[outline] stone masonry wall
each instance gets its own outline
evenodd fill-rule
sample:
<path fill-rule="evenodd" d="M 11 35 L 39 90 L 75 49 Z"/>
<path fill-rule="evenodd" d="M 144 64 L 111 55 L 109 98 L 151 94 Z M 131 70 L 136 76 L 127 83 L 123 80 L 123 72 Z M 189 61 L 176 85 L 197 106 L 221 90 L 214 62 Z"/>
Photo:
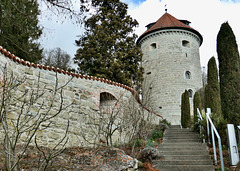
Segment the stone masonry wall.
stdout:
<path fill-rule="evenodd" d="M 202 87 L 201 71 L 199 51 L 200 42 L 200 38 L 195 34 L 190 31 L 179 29 L 168 29 L 164 30 L 160 30 L 149 34 L 141 40 L 140 44 L 143 54 L 143 66 L 145 70 L 144 79 L 145 77 L 144 89 L 149 92 L 150 96 L 151 103 L 154 111 L 155 111 L 161 115 L 174 125 L 181 125 L 181 95 L 186 90 L 192 90 L 192 97 L 190 97 L 191 109 L 191 113 L 193 113 L 193 97 L 194 93 Z M 189 72 L 190 74 L 189 78 L 186 78 L 186 72 Z"/>
<path fill-rule="evenodd" d="M 9 72 L 20 78 L 26 77 L 26 82 L 17 89 L 14 93 L 17 96 L 21 96 L 24 92 L 34 90 L 36 91 L 38 86 L 42 90 L 46 92 L 43 97 L 36 101 L 36 105 L 30 110 L 32 115 L 36 114 L 43 103 L 45 104 L 42 111 L 43 113 L 47 111 L 51 100 L 53 97 L 53 91 L 56 84 L 56 79 L 57 77 L 58 86 L 60 87 L 69 82 L 63 89 L 62 96 L 63 94 L 63 108 L 70 104 L 72 105 L 65 110 L 64 110 L 56 117 L 51 120 L 52 126 L 46 129 L 48 123 L 44 123 L 36 133 L 39 144 L 46 146 L 53 147 L 63 136 L 66 130 L 68 121 L 69 120 L 68 136 L 69 140 L 66 146 L 70 147 L 73 146 L 83 146 L 90 145 L 92 143 L 101 141 L 100 133 L 97 126 L 103 123 L 108 119 L 109 115 L 105 115 L 101 114 L 100 99 L 100 94 L 103 93 L 111 95 L 110 101 L 114 96 L 114 101 L 117 101 L 118 105 L 117 104 L 118 109 L 114 109 L 115 111 L 119 111 L 114 128 L 123 121 L 121 117 L 129 117 L 123 114 L 126 107 L 129 108 L 139 108 L 139 104 L 134 96 L 134 90 L 131 88 L 124 85 L 99 78 L 81 75 L 46 66 L 30 63 L 15 56 L 1 47 L 0 48 L 0 74 L 2 80 L 3 74 L 2 72 L 5 65 L 6 65 Z M 112 141 L 120 143 L 123 139 L 127 140 L 128 134 L 132 129 L 131 124 L 119 132 L 115 132 L 113 136 L 114 140 Z M 61 103 L 61 94 L 59 89 L 56 95 L 57 98 L 54 101 L 54 105 L 49 113 L 53 115 L 58 109 Z M 9 117 L 12 119 L 16 119 L 19 114 L 19 105 L 17 102 L 16 105 L 12 107 L 14 112 L 9 113 Z M 152 118 L 156 124 L 158 123 L 159 117 L 153 114 Z M 96 122 L 95 126 L 91 123 Z M 133 103 L 133 107 L 129 106 Z M 101 126 L 106 127 L 106 124 Z M 38 75 L 40 79 L 38 82 Z"/>

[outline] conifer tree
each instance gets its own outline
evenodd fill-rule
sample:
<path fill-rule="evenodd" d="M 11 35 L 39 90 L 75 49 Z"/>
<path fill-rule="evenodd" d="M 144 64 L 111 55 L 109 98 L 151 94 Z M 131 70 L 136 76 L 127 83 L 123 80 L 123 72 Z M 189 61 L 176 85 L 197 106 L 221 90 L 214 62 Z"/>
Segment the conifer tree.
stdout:
<path fill-rule="evenodd" d="M 40 47 L 40 43 L 36 42 L 40 37 L 42 33 L 42 29 L 37 22 L 39 22 L 38 18 L 39 12 L 37 0 L 1 0 L 0 5 L 0 45 L 7 49 L 9 51 L 19 57 L 31 62 L 35 62 L 42 58 L 42 48 Z"/>
<path fill-rule="evenodd" d="M 182 94 L 181 101 L 181 124 L 183 128 L 186 128 L 190 126 L 190 107 L 189 98 L 189 94 L 187 90 L 184 90 L 186 91 Z"/>
<path fill-rule="evenodd" d="M 201 112 L 202 107 L 201 104 L 201 98 L 199 92 L 196 92 L 194 95 L 193 101 L 194 109 L 194 123 L 195 125 L 198 121 L 197 107 Z"/>
<path fill-rule="evenodd" d="M 83 36 L 75 42 L 79 47 L 75 56 L 74 61 L 79 66 L 78 70 L 80 73 L 87 74 L 93 76 L 101 77 L 124 84 L 129 86 L 136 85 L 140 85 L 142 78 L 143 68 L 139 66 L 142 56 L 139 47 L 136 46 L 135 41 L 137 37 L 134 32 L 134 28 L 138 25 L 137 21 L 131 18 L 127 13 L 127 4 L 123 3 L 118 0 L 92 0 L 92 6 L 96 8 L 96 13 L 89 18 L 85 22 L 85 32 Z"/>
<path fill-rule="evenodd" d="M 205 107 L 207 108 L 211 108 L 211 110 L 212 112 L 217 114 L 217 116 L 220 116 L 221 114 L 221 103 L 220 92 L 220 88 L 218 78 L 218 72 L 215 58 L 213 57 L 209 60 L 208 65 L 208 69 L 207 84 L 205 88 Z"/>
<path fill-rule="evenodd" d="M 239 54 L 235 36 L 228 22 L 224 22 L 221 26 L 220 30 L 217 36 L 217 49 L 219 64 L 220 89 L 222 112 L 225 119 L 236 126 L 240 124 L 240 75 L 239 66 L 240 68 L 239 59 Z"/>

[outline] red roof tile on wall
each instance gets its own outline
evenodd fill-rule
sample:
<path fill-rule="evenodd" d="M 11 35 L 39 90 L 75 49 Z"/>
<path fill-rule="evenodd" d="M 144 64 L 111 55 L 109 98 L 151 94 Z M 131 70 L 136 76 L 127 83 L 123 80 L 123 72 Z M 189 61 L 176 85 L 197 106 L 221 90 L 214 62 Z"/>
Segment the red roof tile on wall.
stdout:
<path fill-rule="evenodd" d="M 101 78 L 85 75 L 75 73 L 67 71 L 65 71 L 61 69 L 38 64 L 31 63 L 20 58 L 11 53 L 2 47 L 0 45 L 0 53 L 1 53 L 8 58 L 25 66 L 37 68 L 47 70 L 54 72 L 63 73 L 64 75 L 68 74 L 67 75 L 78 78 L 83 79 L 83 78 L 86 79 L 96 81 L 104 82 L 104 83 L 120 87 L 125 89 L 131 92 L 135 97 L 139 104 L 143 106 L 143 108 L 159 117 L 163 118 L 162 117 L 162 116 L 152 111 L 151 111 L 144 106 L 139 98 L 139 96 L 137 92 L 132 88 L 130 87 L 119 83 L 113 82 L 112 81 L 107 79 Z"/>

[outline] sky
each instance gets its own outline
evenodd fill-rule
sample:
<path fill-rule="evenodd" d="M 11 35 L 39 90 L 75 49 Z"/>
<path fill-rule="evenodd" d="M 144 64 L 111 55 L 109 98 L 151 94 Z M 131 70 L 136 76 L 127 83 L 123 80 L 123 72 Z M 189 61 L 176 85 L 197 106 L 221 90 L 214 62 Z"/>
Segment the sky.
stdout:
<path fill-rule="evenodd" d="M 145 26 L 150 23 L 158 20 L 165 12 L 165 4 L 167 9 L 168 13 L 179 19 L 184 19 L 191 22 L 190 26 L 199 32 L 203 37 L 203 43 L 200 48 L 200 52 L 201 66 L 207 67 L 208 60 L 213 56 L 215 56 L 217 60 L 216 45 L 216 41 L 217 35 L 222 23 L 226 22 L 228 21 L 236 37 L 237 43 L 240 44 L 240 24 L 239 20 L 240 12 L 240 0 L 121 0 L 129 5 L 128 15 L 137 20 L 140 26 L 134 30 L 139 37 L 146 29 Z M 78 39 L 77 35 L 83 34 L 83 26 L 75 24 L 70 20 L 59 21 L 56 16 L 52 15 L 50 21 L 48 17 L 40 17 L 40 23 L 45 26 L 44 33 L 41 39 L 42 46 L 46 49 L 50 49 L 58 47 L 70 54 L 72 58 L 76 52 L 77 48 L 74 41 Z"/>

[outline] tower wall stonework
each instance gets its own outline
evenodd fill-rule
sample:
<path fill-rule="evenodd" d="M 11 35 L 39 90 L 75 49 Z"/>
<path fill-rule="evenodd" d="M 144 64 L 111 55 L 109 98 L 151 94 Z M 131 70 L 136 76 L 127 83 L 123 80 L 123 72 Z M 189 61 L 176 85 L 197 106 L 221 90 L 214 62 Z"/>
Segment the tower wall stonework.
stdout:
<path fill-rule="evenodd" d="M 143 60 L 142 64 L 145 70 L 143 88 L 143 98 L 144 100 L 144 92 L 149 92 L 145 94 L 149 100 L 149 104 L 155 112 L 157 112 L 174 125 L 179 125 L 181 120 L 181 96 L 185 89 L 192 91 L 192 97 L 190 97 L 190 101 L 191 115 L 193 112 L 193 94 L 202 87 L 201 71 L 199 51 L 199 47 L 201 43 L 200 39 L 197 35 L 190 31 L 182 29 L 165 29 L 163 30 L 159 30 L 148 34 L 142 38 L 139 44 L 143 53 Z"/>

